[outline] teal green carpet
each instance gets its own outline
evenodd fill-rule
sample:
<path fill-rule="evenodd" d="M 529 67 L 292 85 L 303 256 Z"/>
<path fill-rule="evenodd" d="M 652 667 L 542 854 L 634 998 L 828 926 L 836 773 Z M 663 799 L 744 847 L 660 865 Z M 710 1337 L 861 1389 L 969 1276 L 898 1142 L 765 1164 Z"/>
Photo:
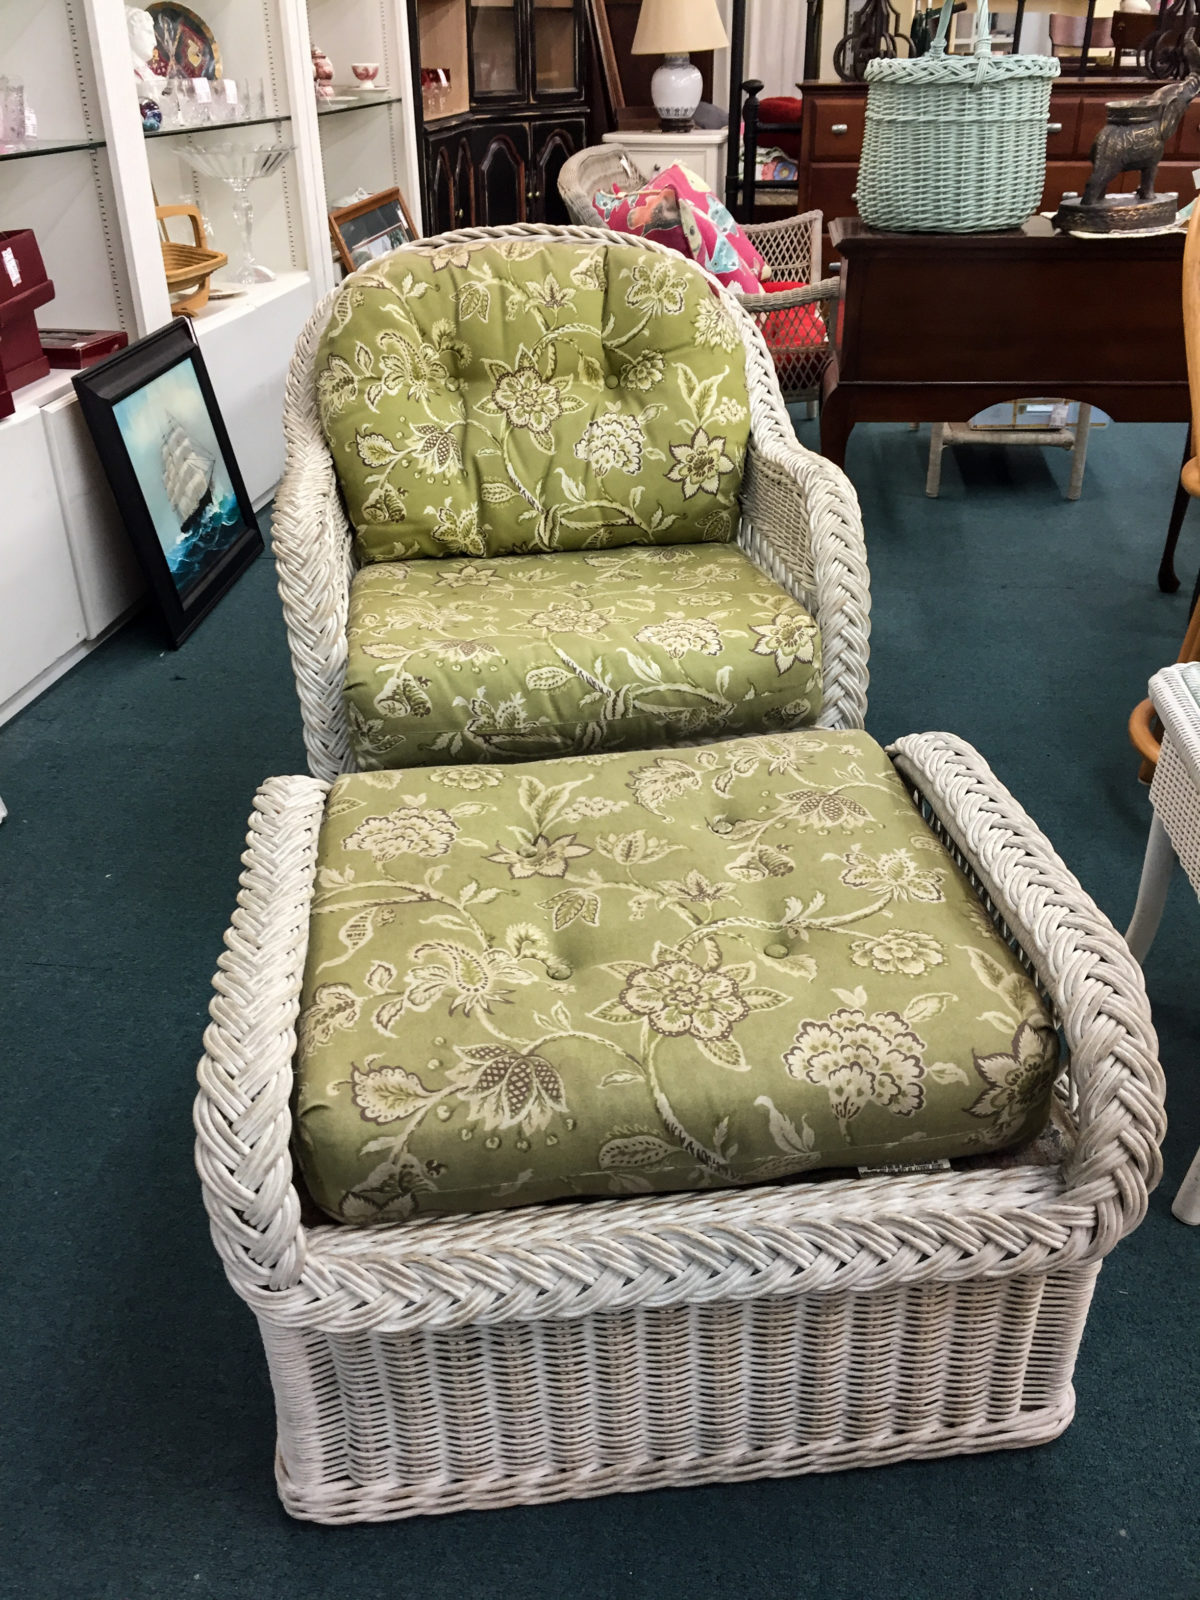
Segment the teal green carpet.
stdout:
<path fill-rule="evenodd" d="M 100 1600 L 450 1600 L 651 1597 L 655 1600 L 903 1600 L 1200 1596 L 1196 1474 L 1200 1456 L 1200 1233 L 1172 1220 L 1168 1201 L 1200 1139 L 1196 899 L 1179 880 L 1146 970 L 1171 1091 L 1166 1177 L 1145 1223 L 1103 1270 L 1077 1371 L 1078 1419 L 1058 1442 L 1034 1451 L 340 1530 L 291 1523 L 274 1498 L 271 1393 L 253 1319 L 226 1284 L 209 1241 L 191 1160 L 190 1103 L 213 966 L 233 902 L 245 815 L 260 777 L 304 768 L 297 711 L 270 562 L 261 560 L 180 653 L 165 652 L 149 619 L 135 622 L 0 733 L 0 791 L 11 813 L 0 829 L 0 1039 L 5 1091 L 0 1328 L 0 1596 Z M 922 495 L 928 435 L 883 425 L 856 433 L 848 461 L 863 503 L 875 592 L 870 729 L 882 740 L 912 729 L 949 728 L 976 742 L 1120 928 L 1132 908 L 1149 811 L 1123 727 L 1152 670 L 1175 657 L 1200 547 L 1200 512 L 1183 539 L 1184 594 L 1160 597 L 1153 582 L 1181 447 L 1180 428 L 1112 427 L 1095 435 L 1081 502 L 1063 503 L 1067 457 L 984 448 L 947 454 L 940 502 Z"/>

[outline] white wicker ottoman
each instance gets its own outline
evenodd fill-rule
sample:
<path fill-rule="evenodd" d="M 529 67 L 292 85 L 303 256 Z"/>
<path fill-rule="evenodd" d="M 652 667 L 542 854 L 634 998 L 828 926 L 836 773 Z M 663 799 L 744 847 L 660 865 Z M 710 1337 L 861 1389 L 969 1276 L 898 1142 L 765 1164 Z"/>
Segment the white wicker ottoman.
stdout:
<path fill-rule="evenodd" d="M 901 740 L 888 754 L 1051 1000 L 1070 1058 L 1059 1086 L 1066 1155 L 1050 1167 L 974 1158 L 967 1170 L 778 1184 L 739 1190 L 582 1202 L 356 1228 L 305 1221 L 289 1155 L 293 1053 L 319 822 L 328 785 L 312 778 L 269 779 L 256 799 L 238 906 L 217 977 L 196 1108 L 197 1160 L 214 1240 L 232 1283 L 258 1316 L 278 1406 L 278 1492 L 291 1514 L 334 1524 L 665 1486 L 816 1471 L 1039 1443 L 1060 1434 L 1073 1416 L 1072 1370 L 1101 1259 L 1140 1220 L 1160 1171 L 1163 1084 L 1140 972 L 1122 941 L 976 753 L 957 739 L 937 733 Z"/>

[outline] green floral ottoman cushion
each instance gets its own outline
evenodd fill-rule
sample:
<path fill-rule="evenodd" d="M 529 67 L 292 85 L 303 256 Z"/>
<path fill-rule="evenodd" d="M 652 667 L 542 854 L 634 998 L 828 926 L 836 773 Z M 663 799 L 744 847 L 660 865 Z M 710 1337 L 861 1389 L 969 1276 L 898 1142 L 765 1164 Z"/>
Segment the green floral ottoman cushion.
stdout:
<path fill-rule="evenodd" d="M 592 755 L 519 767 L 465 766 L 343 776 L 333 784 L 321 837 L 299 1029 L 297 1107 L 298 1155 L 312 1196 L 332 1217 L 355 1222 L 508 1206 L 569 1196 L 699 1188 L 768 1180 L 820 1167 L 912 1161 L 986 1151 L 1030 1136 L 1044 1120 L 1056 1067 L 1057 1037 L 1036 990 L 913 805 L 881 749 L 864 734 L 809 730 L 662 753 Z"/>
<path fill-rule="evenodd" d="M 358 571 L 351 588 L 345 692 L 357 764 L 364 769 L 417 765 L 448 760 L 512 760 L 613 748 L 652 747 L 717 734 L 792 728 L 814 721 L 821 704 L 820 636 L 811 616 L 732 544 L 498 558 L 373 564 Z"/>
<path fill-rule="evenodd" d="M 316 362 L 318 406 L 363 561 L 392 560 L 421 555 L 497 555 L 524 551 L 730 539 L 733 532 L 749 423 L 743 342 L 704 274 L 686 262 L 620 243 L 607 247 L 510 241 L 403 250 L 352 275 L 336 297 Z"/>

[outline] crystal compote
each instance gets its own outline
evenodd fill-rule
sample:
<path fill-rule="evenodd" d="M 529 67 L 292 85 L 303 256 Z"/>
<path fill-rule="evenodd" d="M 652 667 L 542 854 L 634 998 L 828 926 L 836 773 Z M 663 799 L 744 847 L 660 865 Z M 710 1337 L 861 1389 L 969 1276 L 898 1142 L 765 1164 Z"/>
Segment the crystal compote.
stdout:
<path fill-rule="evenodd" d="M 250 146 L 225 142 L 205 142 L 201 144 L 189 141 L 182 148 L 181 154 L 196 171 L 223 180 L 234 192 L 234 214 L 240 230 L 240 254 L 232 264 L 231 281 L 237 284 L 250 286 L 274 280 L 275 273 L 254 260 L 252 240 L 253 212 L 248 193 L 251 183 L 279 171 L 292 152 L 294 146 L 282 144 Z"/>

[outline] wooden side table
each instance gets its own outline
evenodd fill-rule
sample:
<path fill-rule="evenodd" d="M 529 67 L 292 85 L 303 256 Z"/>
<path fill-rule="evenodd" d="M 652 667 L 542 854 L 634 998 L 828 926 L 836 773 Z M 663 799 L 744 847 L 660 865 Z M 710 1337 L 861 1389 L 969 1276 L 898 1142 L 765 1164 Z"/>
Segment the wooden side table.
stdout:
<path fill-rule="evenodd" d="M 858 218 L 834 220 L 831 237 L 844 258 L 842 331 L 837 356 L 826 374 L 821 421 L 821 452 L 841 466 L 856 421 L 965 421 L 995 402 L 1041 395 L 1060 396 L 1098 406 L 1118 421 L 1191 421 L 1180 292 L 1183 234 L 1089 240 L 1055 234 L 1046 218 L 1033 217 L 1019 229 L 969 235 L 881 233 L 867 228 Z"/>

